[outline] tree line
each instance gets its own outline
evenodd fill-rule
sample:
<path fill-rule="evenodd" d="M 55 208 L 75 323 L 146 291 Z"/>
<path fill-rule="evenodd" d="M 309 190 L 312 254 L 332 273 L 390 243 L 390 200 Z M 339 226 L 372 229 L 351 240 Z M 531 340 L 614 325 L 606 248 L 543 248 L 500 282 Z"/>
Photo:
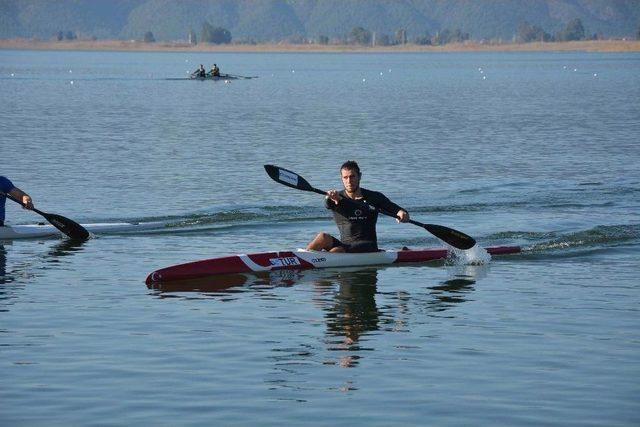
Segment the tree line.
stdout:
<path fill-rule="evenodd" d="M 402 29 L 397 30 L 394 34 L 378 34 L 358 25 L 351 32 L 343 37 L 331 39 L 325 35 L 321 35 L 314 39 L 308 39 L 302 36 L 292 36 L 282 41 L 294 44 L 301 44 L 316 43 L 324 45 L 331 44 L 350 44 L 368 46 L 391 46 L 404 44 L 409 42 L 406 31 Z M 600 38 L 597 34 L 588 35 L 581 20 L 577 18 L 572 20 L 562 29 L 552 34 L 537 25 L 533 25 L 525 21 L 520 23 L 514 36 L 514 41 L 525 43 L 533 42 L 576 41 L 589 39 L 594 40 Z M 428 31 L 412 39 L 411 42 L 420 45 L 443 45 L 451 43 L 460 43 L 471 39 L 471 35 L 458 28 L 452 29 L 444 28 L 432 35 Z M 197 44 L 198 42 L 216 44 L 230 44 L 233 39 L 230 31 L 222 27 L 216 27 L 205 20 L 202 24 L 199 37 L 192 28 L 188 33 L 189 44 Z M 78 39 L 76 32 L 69 31 L 58 31 L 54 36 L 58 41 Z M 143 42 L 152 43 L 156 40 L 151 31 L 147 31 L 143 37 Z M 256 44 L 255 39 L 239 40 L 238 43 L 249 44 Z M 640 41 L 640 25 L 635 37 Z"/>
<path fill-rule="evenodd" d="M 588 37 L 585 28 L 580 19 L 576 18 L 571 21 L 562 29 L 554 34 L 551 34 L 543 30 L 540 26 L 532 25 L 527 22 L 522 22 L 518 27 L 514 41 L 525 43 L 539 41 L 549 42 L 556 41 L 576 41 L 588 39 L 596 39 L 599 37 L 595 34 Z M 471 39 L 471 35 L 458 28 L 454 29 L 445 28 L 438 31 L 433 35 L 427 32 L 414 38 L 413 43 L 421 45 L 442 45 L 452 43 L 460 43 Z M 391 38 L 387 35 L 382 35 L 376 38 L 372 32 L 362 27 L 355 27 L 350 34 L 348 42 L 352 44 L 369 45 L 394 45 L 403 43 L 402 38 L 406 43 L 406 32 L 401 36 L 403 29 L 396 32 L 395 37 Z M 637 37 L 640 41 L 640 27 L 638 30 Z M 323 41 L 328 42 L 326 38 Z"/>
<path fill-rule="evenodd" d="M 571 21 L 562 29 L 553 34 L 546 32 L 539 26 L 523 22 L 518 27 L 517 32 L 514 37 L 514 41 L 525 43 L 539 41 L 549 42 L 558 41 L 575 41 L 601 38 L 596 34 L 588 36 L 581 19 L 576 18 Z M 336 44 L 347 44 L 389 46 L 403 44 L 408 42 L 406 31 L 402 29 L 398 30 L 394 35 L 378 34 L 360 26 L 354 28 L 346 37 L 335 40 Z M 412 39 L 411 42 L 420 45 L 443 45 L 451 43 L 461 43 L 471 39 L 471 34 L 458 28 L 452 29 L 444 28 L 432 35 L 428 31 Z M 327 36 L 321 35 L 315 40 L 309 40 L 297 38 L 289 41 L 307 43 L 315 41 L 320 44 L 330 44 L 330 40 Z M 640 40 L 640 26 L 637 32 L 637 39 Z"/>
<path fill-rule="evenodd" d="M 560 41 L 576 41 L 588 39 L 598 39 L 597 33 L 587 38 L 586 32 L 581 20 L 577 18 L 569 22 L 564 29 L 561 30 L 552 35 L 537 25 L 532 25 L 525 21 L 518 26 L 516 37 L 517 41 L 524 43 L 539 41 L 547 42 Z"/>
<path fill-rule="evenodd" d="M 232 39 L 230 31 L 221 27 L 215 27 L 208 22 L 204 21 L 201 28 L 200 39 L 192 28 L 188 32 L 188 40 L 190 44 L 198 44 L 198 41 L 205 43 L 220 44 L 226 44 L 231 43 Z M 156 41 L 152 31 L 148 31 L 144 34 L 143 41 L 147 43 L 152 43 Z"/>

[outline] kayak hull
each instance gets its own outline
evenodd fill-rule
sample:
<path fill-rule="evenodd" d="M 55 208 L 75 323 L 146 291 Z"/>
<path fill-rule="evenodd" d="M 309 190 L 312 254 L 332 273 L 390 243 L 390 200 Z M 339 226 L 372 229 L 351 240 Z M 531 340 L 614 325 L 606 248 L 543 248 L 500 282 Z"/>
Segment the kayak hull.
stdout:
<path fill-rule="evenodd" d="M 214 81 L 218 81 L 223 80 L 221 81 L 230 80 L 236 80 L 237 78 L 238 77 L 226 76 L 208 76 L 206 77 L 191 77 L 190 80 L 199 80 L 203 81 L 205 80 Z"/>
<path fill-rule="evenodd" d="M 147 285 L 154 283 L 194 279 L 207 276 L 211 276 L 274 271 L 279 270 L 300 270 L 322 268 L 351 267 L 385 265 L 400 263 L 409 263 L 426 262 L 443 259 L 448 256 L 448 250 L 444 248 L 429 248 L 425 249 L 390 250 L 368 253 L 336 253 L 304 250 L 233 255 L 222 257 L 202 260 L 171 266 L 157 270 L 149 274 L 146 280 Z M 498 246 L 485 248 L 490 254 L 495 255 L 517 253 L 522 250 L 517 246 Z"/>
<path fill-rule="evenodd" d="M 30 224 L 26 225 L 17 225 L 0 227 L 0 240 L 5 240 L 28 239 L 53 237 L 63 235 L 60 231 L 51 224 Z M 93 234 L 114 233 L 126 233 L 163 228 L 167 224 L 163 222 L 149 222 L 145 223 L 123 222 L 121 223 L 104 223 L 82 224 L 83 227 Z"/>

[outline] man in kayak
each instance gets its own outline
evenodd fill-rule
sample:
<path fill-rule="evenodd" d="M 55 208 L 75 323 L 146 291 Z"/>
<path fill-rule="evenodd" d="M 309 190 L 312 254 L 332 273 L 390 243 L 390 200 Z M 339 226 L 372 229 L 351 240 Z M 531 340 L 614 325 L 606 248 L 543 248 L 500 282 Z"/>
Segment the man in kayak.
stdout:
<path fill-rule="evenodd" d="M 409 220 L 408 212 L 391 201 L 381 193 L 365 189 L 360 187 L 361 173 L 358 164 L 354 161 L 347 161 L 340 167 L 341 179 L 344 187 L 343 191 L 329 190 L 325 202 L 325 207 L 333 211 L 334 218 L 340 233 L 340 240 L 327 233 L 321 232 L 307 245 L 307 250 L 324 250 L 334 252 L 349 252 L 354 253 L 378 251 L 376 229 L 376 225 L 379 209 L 395 215 L 398 222 L 405 222 Z"/>
<path fill-rule="evenodd" d="M 220 71 L 219 67 L 215 64 L 213 64 L 213 65 L 210 72 L 210 76 L 215 77 L 220 77 Z"/>
<path fill-rule="evenodd" d="M 206 71 L 203 65 L 204 64 L 200 64 L 199 68 L 195 71 L 192 73 L 192 77 L 205 78 L 206 76 Z"/>
<path fill-rule="evenodd" d="M 12 196 L 17 200 L 20 201 L 25 209 L 31 209 L 34 207 L 30 196 L 18 188 L 14 186 L 12 182 L 7 178 L 0 175 L 0 226 L 4 226 L 6 197 L 2 193 L 8 194 Z"/>

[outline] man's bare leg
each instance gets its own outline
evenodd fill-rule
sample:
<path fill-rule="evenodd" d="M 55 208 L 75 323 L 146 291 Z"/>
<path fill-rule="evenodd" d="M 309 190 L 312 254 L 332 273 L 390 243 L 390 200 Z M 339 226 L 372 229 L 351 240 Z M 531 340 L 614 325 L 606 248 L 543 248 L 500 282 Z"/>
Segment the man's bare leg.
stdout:
<path fill-rule="evenodd" d="M 307 250 L 325 251 L 338 252 L 344 252 L 344 248 L 338 246 L 333 248 L 334 239 L 331 235 L 327 233 L 322 232 L 317 234 L 315 238 L 307 245 Z"/>

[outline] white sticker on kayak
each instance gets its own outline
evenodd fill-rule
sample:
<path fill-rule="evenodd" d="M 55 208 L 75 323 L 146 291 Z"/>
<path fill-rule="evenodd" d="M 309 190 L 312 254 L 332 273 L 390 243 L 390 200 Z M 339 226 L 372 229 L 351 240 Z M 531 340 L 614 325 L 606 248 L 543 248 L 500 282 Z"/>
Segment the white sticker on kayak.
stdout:
<path fill-rule="evenodd" d="M 300 260 L 296 257 L 281 257 L 279 258 L 273 258 L 269 259 L 271 266 L 278 267 L 284 267 L 300 265 Z"/>
<path fill-rule="evenodd" d="M 279 169 L 279 180 L 290 184 L 294 186 L 298 186 L 298 175 L 281 169 Z"/>

